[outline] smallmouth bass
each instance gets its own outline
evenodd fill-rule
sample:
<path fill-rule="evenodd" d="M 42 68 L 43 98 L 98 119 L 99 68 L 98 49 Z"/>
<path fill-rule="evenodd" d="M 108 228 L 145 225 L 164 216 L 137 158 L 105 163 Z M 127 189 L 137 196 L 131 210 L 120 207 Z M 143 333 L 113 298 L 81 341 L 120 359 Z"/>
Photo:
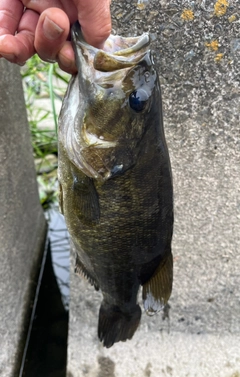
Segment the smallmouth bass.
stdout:
<path fill-rule="evenodd" d="M 110 347 L 116 342 L 131 339 L 140 322 L 141 310 L 137 300 L 138 291 L 141 285 L 144 310 L 150 315 L 160 310 L 167 302 L 171 294 L 173 274 L 171 243 L 173 228 L 173 192 L 170 162 L 163 129 L 162 104 L 159 80 L 154 66 L 149 48 L 150 39 L 147 33 L 139 37 L 127 38 L 110 35 L 102 51 L 87 44 L 82 37 L 79 23 L 72 26 L 72 39 L 79 71 L 70 81 L 63 103 L 59 119 L 59 198 L 60 208 L 65 217 L 66 222 L 76 254 L 76 271 L 83 273 L 96 289 L 101 289 L 103 297 L 99 313 L 98 335 L 104 346 Z"/>

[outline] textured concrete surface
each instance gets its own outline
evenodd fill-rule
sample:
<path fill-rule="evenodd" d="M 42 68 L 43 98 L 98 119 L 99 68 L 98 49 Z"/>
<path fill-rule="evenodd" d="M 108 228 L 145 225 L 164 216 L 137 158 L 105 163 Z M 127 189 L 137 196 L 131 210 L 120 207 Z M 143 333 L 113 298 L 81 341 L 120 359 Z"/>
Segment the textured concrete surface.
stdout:
<path fill-rule="evenodd" d="M 18 67 L 6 62 L 4 59 L 0 59 L 0 195 L 0 308 L 0 377 L 17 377 L 19 365 L 21 358 L 31 306 L 29 299 L 35 283 L 34 277 L 41 253 L 44 247 L 46 228 L 46 224 L 43 212 L 39 202 L 33 158 L 27 121 L 20 74 Z"/>
<path fill-rule="evenodd" d="M 139 34 L 148 29 L 154 39 L 153 50 L 162 86 L 165 131 L 172 163 L 175 198 L 175 223 L 173 244 L 174 264 L 174 282 L 169 311 L 150 318 L 143 314 L 141 326 L 131 341 L 115 345 L 109 350 L 103 349 L 97 338 L 97 319 L 101 296 L 72 273 L 71 280 L 70 325 L 69 333 L 68 377 L 146 377 L 172 376 L 177 377 L 240 377 L 240 371 L 240 213 L 240 6 L 238 0 L 227 1 L 143 1 L 133 2 L 129 0 L 116 1 L 112 0 L 113 27 L 115 32 L 126 36 Z"/>
<path fill-rule="evenodd" d="M 163 376 L 186 377 L 208 377 L 212 376 L 225 377 L 240 377 L 240 344 L 239 321 L 235 313 L 230 315 L 225 313 L 224 307 L 213 303 L 209 304 L 206 296 L 204 301 L 197 309 L 198 291 L 193 294 L 189 293 L 188 301 L 184 301 L 183 289 L 174 290 L 173 298 L 170 302 L 170 319 L 163 320 L 161 314 L 151 318 L 143 314 L 141 325 L 131 341 L 116 344 L 110 349 L 104 349 L 97 339 L 97 324 L 98 310 L 101 300 L 101 294 L 96 292 L 84 281 L 79 282 L 79 279 L 71 279 L 71 295 L 70 314 L 71 318 L 69 339 L 68 362 L 68 377 L 158 377 Z M 223 319 L 227 322 L 238 321 L 238 329 L 235 333 L 222 330 L 221 326 Z M 185 279 L 183 272 L 181 274 L 175 273 L 175 280 L 184 278 L 189 285 L 189 278 Z M 214 327 L 210 329 L 210 323 L 214 323 Z M 197 284 L 194 279 L 193 284 Z"/>

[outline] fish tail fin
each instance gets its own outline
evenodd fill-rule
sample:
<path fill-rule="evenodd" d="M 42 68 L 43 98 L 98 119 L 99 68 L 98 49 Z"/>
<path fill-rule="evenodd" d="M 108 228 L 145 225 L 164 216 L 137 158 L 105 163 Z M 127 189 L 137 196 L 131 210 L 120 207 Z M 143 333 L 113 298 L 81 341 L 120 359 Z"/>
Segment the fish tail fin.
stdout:
<path fill-rule="evenodd" d="M 143 286 L 142 296 L 143 298 L 143 305 L 145 310 L 148 315 L 152 315 L 157 312 L 161 310 L 166 304 L 171 294 L 172 289 L 173 271 L 173 262 L 172 253 L 170 252 L 163 262 L 159 264 L 159 265 L 153 275 Z"/>
<path fill-rule="evenodd" d="M 106 348 L 110 348 L 114 343 L 121 341 L 126 341 L 127 339 L 131 339 L 140 323 L 141 313 L 140 305 L 136 305 L 132 310 L 128 312 L 122 311 L 120 307 L 112 305 L 110 305 L 103 301 L 101 305 L 99 313 L 98 334 L 100 340 Z"/>

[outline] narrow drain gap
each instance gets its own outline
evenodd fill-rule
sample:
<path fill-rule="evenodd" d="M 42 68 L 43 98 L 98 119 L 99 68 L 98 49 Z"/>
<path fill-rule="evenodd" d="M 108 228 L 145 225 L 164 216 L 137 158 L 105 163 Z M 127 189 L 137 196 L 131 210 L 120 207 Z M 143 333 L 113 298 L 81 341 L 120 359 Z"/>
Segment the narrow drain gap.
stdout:
<path fill-rule="evenodd" d="M 51 211 L 50 216 L 49 229 L 50 244 L 48 249 L 37 303 L 25 360 L 23 370 L 22 377 L 66 377 L 67 349 L 68 322 L 69 282 L 69 247 L 68 236 L 62 216 L 56 211 Z M 56 236 L 59 241 L 54 243 Z"/>

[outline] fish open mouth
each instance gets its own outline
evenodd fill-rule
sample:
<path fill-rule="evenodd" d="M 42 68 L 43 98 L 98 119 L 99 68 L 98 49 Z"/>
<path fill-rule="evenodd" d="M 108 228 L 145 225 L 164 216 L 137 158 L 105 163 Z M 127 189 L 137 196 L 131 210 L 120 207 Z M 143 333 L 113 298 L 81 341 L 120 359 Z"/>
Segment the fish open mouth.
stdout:
<path fill-rule="evenodd" d="M 131 67 L 135 65 L 145 56 L 148 46 L 150 43 L 150 38 L 148 33 L 144 33 L 143 35 L 136 37 L 124 37 L 111 35 L 106 41 L 104 45 L 103 49 L 98 49 L 86 43 L 82 35 L 80 26 L 78 22 L 73 25 L 72 30 L 72 38 L 74 42 L 74 45 L 81 47 L 83 51 L 87 51 L 88 59 L 88 63 L 92 64 L 95 70 L 103 72 L 107 72 L 125 68 Z"/>
<path fill-rule="evenodd" d="M 115 56 L 128 56 L 129 54 L 133 54 L 136 52 L 149 45 L 150 41 L 149 35 L 148 33 L 144 33 L 143 35 L 136 37 L 126 37 L 126 38 L 119 36 L 110 35 L 110 36 L 106 41 L 104 45 L 103 50 L 112 54 Z"/>

